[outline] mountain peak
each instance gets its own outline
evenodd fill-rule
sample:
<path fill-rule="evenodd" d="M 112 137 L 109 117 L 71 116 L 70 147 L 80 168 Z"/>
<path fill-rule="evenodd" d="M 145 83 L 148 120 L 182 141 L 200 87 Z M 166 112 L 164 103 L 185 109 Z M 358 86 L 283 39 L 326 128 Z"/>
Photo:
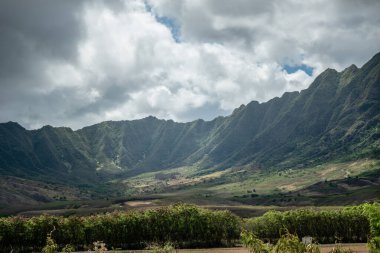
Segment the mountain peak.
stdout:
<path fill-rule="evenodd" d="M 11 121 L 7 121 L 9 122 L 3 123 L 1 124 L 3 125 L 10 128 L 14 128 L 23 129 L 25 130 L 26 129 L 19 124 L 19 123 Z"/>
<path fill-rule="evenodd" d="M 314 82 L 318 81 L 316 82 L 323 82 L 325 80 L 332 78 L 336 78 L 336 76 L 340 73 L 336 70 L 331 68 L 328 68 L 324 71 L 318 76 L 317 77 L 314 81 Z"/>
<path fill-rule="evenodd" d="M 351 65 L 342 71 L 342 73 L 350 72 L 354 72 L 359 69 L 358 68 L 355 64 L 353 64 Z"/>
<path fill-rule="evenodd" d="M 331 68 L 327 68 L 326 70 L 321 73 L 321 75 L 325 76 L 338 73 L 337 70 Z"/>
<path fill-rule="evenodd" d="M 351 65 L 345 69 L 340 73 L 341 75 L 339 82 L 340 85 L 344 86 L 348 84 L 354 78 L 358 71 L 359 70 L 357 66 L 353 64 Z"/>
<path fill-rule="evenodd" d="M 365 63 L 361 69 L 363 72 L 368 73 L 366 72 L 373 70 L 371 69 L 376 68 L 376 66 L 380 65 L 380 52 L 378 53 L 371 58 L 367 63 Z"/>
<path fill-rule="evenodd" d="M 322 87 L 326 87 L 328 84 L 335 83 L 335 81 L 339 74 L 335 69 L 327 68 L 327 69 L 317 76 L 315 80 L 313 81 L 309 87 L 310 90 L 313 90 L 318 89 Z"/>

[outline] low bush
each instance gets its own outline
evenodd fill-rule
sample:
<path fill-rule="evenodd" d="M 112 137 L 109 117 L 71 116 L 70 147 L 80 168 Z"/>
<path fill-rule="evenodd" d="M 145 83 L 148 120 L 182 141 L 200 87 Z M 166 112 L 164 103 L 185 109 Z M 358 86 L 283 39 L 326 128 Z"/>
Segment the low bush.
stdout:
<path fill-rule="evenodd" d="M 281 236 L 275 245 L 272 245 L 268 243 L 266 244 L 261 240 L 256 237 L 253 233 L 245 231 L 241 232 L 242 241 L 243 245 L 249 249 L 250 253 L 320 253 L 320 250 L 317 244 L 311 243 L 307 244 L 303 244 L 296 235 L 291 234 L 287 231 L 283 234 Z"/>

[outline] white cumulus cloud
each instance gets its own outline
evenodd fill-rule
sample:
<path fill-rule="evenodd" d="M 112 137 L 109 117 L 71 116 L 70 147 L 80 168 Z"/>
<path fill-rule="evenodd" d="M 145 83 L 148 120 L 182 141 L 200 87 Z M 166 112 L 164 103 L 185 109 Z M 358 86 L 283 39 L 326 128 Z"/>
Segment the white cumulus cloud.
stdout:
<path fill-rule="evenodd" d="M 99 1 L 68 1 L 63 4 L 54 0 L 40 12 L 29 12 L 22 15 L 3 15 L 5 22 L 1 26 L 0 63 L 4 68 L 0 72 L 0 121 L 16 120 L 28 128 L 35 128 L 47 124 L 77 128 L 106 120 L 121 120 L 136 119 L 150 115 L 178 121 L 190 121 L 198 118 L 211 119 L 216 116 L 229 114 L 236 107 L 254 100 L 263 102 L 289 91 L 305 89 L 319 73 L 328 67 L 342 69 L 353 63 L 359 66 L 380 50 L 378 40 L 380 33 L 379 3 L 375 1 L 330 1 L 324 0 L 308 1 L 288 0 L 284 1 L 212 0 L 153 0 Z M 10 13 L 18 11 L 24 7 L 9 1 L 0 3 L 0 8 Z M 286 66 L 296 67 L 303 65 L 313 69 L 311 76 L 300 69 L 291 74 L 286 71 Z"/>

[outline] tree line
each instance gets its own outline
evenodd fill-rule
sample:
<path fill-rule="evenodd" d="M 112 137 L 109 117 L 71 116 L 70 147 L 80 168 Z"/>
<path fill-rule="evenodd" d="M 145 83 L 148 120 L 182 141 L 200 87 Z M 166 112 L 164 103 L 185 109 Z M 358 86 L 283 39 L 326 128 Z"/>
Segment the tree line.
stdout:
<path fill-rule="evenodd" d="M 187 204 L 178 204 L 156 209 L 141 211 L 117 212 L 87 216 L 73 216 L 67 217 L 43 215 L 29 218 L 19 216 L 0 218 L 0 252 L 22 252 L 39 251 L 45 246 L 47 234 L 55 241 L 60 248 L 70 245 L 77 250 L 85 250 L 91 247 L 94 242 L 102 241 L 110 248 L 135 249 L 141 249 L 153 244 L 164 244 L 170 242 L 174 247 L 181 248 L 231 246 L 240 241 L 240 235 L 241 231 L 248 231 L 265 242 L 275 242 L 281 238 L 281 231 L 285 230 L 301 238 L 305 236 L 311 236 L 319 243 L 350 242 L 370 242 L 370 247 L 380 249 L 380 204 L 365 204 L 340 210 L 322 211 L 307 209 L 282 212 L 270 211 L 260 217 L 247 219 L 242 219 L 228 211 L 214 211 Z"/>

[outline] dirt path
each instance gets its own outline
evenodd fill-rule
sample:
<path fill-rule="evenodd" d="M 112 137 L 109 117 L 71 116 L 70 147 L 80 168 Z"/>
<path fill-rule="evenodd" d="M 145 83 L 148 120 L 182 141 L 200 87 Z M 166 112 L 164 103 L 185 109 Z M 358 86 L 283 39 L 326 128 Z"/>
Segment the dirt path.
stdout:
<path fill-rule="evenodd" d="M 344 249 L 350 249 L 354 251 L 354 252 L 361 253 L 367 253 L 369 252 L 367 248 L 366 244 L 342 244 Z M 319 248 L 321 248 L 321 253 L 328 253 L 334 246 L 334 244 L 329 244 L 331 245 L 323 245 Z"/>
<path fill-rule="evenodd" d="M 242 248 L 214 248 L 210 249 L 183 249 L 177 250 L 174 252 L 179 253 L 184 253 L 188 252 L 199 253 L 206 253 L 210 252 L 215 253 L 249 253 L 248 249 Z M 366 246 L 366 244 L 342 244 L 344 248 L 353 250 L 354 252 L 359 253 L 367 253 L 369 252 Z M 327 244 L 325 245 L 320 245 L 321 253 L 328 253 L 334 246 L 334 244 Z M 120 253 L 122 252 L 125 253 L 147 253 L 151 251 L 143 250 L 135 250 L 133 251 L 116 251 Z"/>

